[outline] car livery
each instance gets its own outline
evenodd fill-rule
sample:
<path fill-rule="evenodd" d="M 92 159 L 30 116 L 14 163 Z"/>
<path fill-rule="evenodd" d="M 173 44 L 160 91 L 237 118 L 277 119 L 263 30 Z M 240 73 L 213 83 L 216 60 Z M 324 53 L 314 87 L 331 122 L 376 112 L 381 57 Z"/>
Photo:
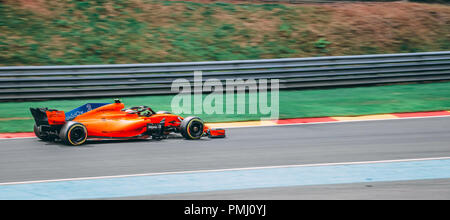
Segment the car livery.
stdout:
<path fill-rule="evenodd" d="M 143 139 L 150 138 L 158 140 L 165 139 L 169 133 L 180 133 L 185 139 L 195 140 L 205 136 L 212 138 L 218 138 L 225 137 L 225 131 L 222 129 L 213 129 L 208 127 L 200 118 L 192 116 L 184 118 L 166 111 L 154 112 L 149 106 L 139 106 L 125 109 L 123 103 L 116 99 L 114 103 L 88 103 L 72 110 L 68 112 L 59 111 L 55 109 L 41 108 L 30 108 L 31 113 L 35 121 L 34 132 L 37 137 L 45 141 L 56 141 L 61 140 L 63 143 L 74 146 L 83 144 L 88 139 Z"/>

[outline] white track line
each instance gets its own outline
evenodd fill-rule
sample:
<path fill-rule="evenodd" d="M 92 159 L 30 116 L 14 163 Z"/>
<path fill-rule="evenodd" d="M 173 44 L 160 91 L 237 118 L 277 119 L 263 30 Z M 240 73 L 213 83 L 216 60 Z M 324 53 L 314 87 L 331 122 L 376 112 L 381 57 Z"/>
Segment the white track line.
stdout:
<path fill-rule="evenodd" d="M 407 119 L 420 119 L 433 118 L 450 117 L 450 115 L 444 115 L 440 116 L 427 116 L 415 117 L 395 118 L 375 119 L 369 119 L 353 120 L 337 121 L 317 122 L 300 123 L 282 124 L 278 124 L 260 125 L 236 126 L 227 127 L 223 126 L 220 128 L 244 128 L 259 127 L 263 127 L 284 126 L 298 125 L 315 124 L 321 124 L 340 123 L 357 122 L 378 121 L 392 120 Z M 351 116 L 330 116 L 333 117 L 353 117 Z M 359 116 L 354 116 L 357 117 Z M 282 120 L 284 119 L 279 119 Z"/>
<path fill-rule="evenodd" d="M 271 166 L 249 167 L 239 168 L 217 169 L 206 170 L 184 171 L 161 172 L 151 173 L 133 174 L 123 175 L 105 176 L 89 177 L 69 178 L 59 179 L 39 180 L 31 181 L 9 182 L 0 183 L 0 186 L 5 185 L 30 184 L 37 183 L 43 183 L 56 182 L 69 181 L 92 180 L 100 179 L 133 177 L 146 176 L 163 175 L 186 174 L 216 172 L 236 171 L 249 170 L 269 169 L 280 168 L 310 167 L 313 166 L 324 166 L 347 165 L 370 164 L 383 163 L 406 162 L 416 161 L 439 160 L 443 160 L 450 159 L 450 156 L 446 157 L 421 158 L 405 159 L 387 160 L 369 161 L 347 162 L 323 163 L 312 164 L 282 165 Z"/>

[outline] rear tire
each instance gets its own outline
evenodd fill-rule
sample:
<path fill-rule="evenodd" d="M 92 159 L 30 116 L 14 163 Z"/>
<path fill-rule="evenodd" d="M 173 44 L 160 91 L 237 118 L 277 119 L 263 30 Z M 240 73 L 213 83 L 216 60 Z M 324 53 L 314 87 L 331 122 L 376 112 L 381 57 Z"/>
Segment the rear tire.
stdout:
<path fill-rule="evenodd" d="M 87 137 L 87 130 L 85 126 L 78 122 L 70 121 L 63 125 L 63 126 L 60 131 L 59 136 L 64 144 L 75 146 L 81 145 L 82 144 L 86 141 Z"/>
<path fill-rule="evenodd" d="M 204 128 L 204 124 L 202 120 L 200 118 L 190 116 L 192 117 L 188 117 L 183 120 L 180 126 L 181 133 L 184 138 L 193 140 L 202 138 Z"/>

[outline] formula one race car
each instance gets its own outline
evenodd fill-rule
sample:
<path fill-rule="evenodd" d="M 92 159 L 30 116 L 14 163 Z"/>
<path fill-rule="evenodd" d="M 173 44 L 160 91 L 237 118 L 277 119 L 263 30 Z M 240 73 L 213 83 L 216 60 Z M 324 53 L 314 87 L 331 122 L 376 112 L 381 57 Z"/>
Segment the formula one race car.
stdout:
<path fill-rule="evenodd" d="M 45 141 L 49 141 L 60 140 L 64 143 L 70 145 L 81 145 L 88 139 L 143 139 L 150 138 L 159 140 L 165 138 L 171 133 L 180 133 L 185 139 L 199 139 L 205 135 L 211 138 L 220 137 L 225 137 L 225 131 L 222 129 L 215 129 L 209 128 L 199 117 L 188 117 L 184 118 L 165 111 L 155 112 L 148 106 L 141 106 L 124 109 L 124 105 L 117 98 L 114 103 L 89 103 L 65 113 L 57 110 L 45 108 L 29 108 L 35 120 L 34 131 L 37 137 Z"/>

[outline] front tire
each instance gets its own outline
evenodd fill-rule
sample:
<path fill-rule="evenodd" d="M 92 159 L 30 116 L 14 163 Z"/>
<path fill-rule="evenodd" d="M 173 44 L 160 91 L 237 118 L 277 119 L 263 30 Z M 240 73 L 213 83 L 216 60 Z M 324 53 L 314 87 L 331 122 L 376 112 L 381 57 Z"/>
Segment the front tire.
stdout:
<path fill-rule="evenodd" d="M 202 137 L 204 128 L 204 124 L 202 120 L 200 118 L 190 116 L 192 117 L 188 117 L 183 120 L 180 126 L 181 133 L 184 138 L 193 140 L 195 139 L 199 139 Z"/>
<path fill-rule="evenodd" d="M 87 131 L 86 127 L 82 124 L 78 122 L 69 121 L 62 127 L 60 132 L 59 135 L 62 142 L 68 145 L 77 146 L 82 144 L 86 141 L 87 137 Z"/>

